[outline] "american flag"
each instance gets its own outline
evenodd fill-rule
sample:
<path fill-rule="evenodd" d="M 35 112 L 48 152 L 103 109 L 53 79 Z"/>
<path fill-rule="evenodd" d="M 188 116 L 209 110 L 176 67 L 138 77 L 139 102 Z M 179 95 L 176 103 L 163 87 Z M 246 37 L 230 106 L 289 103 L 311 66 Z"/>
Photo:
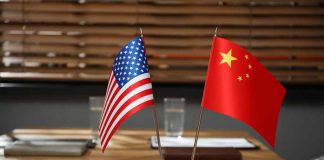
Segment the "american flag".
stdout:
<path fill-rule="evenodd" d="M 99 129 L 99 133 L 101 140 L 102 152 L 104 152 L 107 147 L 108 143 L 112 137 L 114 133 L 122 123 L 124 121 L 130 116 L 141 109 L 145 107 L 153 105 L 153 93 L 150 76 L 149 72 L 148 67 L 144 44 L 142 37 L 137 37 L 129 42 L 123 47 L 114 61 L 108 84 L 105 98 L 104 107 L 102 112 L 100 124 Z"/>

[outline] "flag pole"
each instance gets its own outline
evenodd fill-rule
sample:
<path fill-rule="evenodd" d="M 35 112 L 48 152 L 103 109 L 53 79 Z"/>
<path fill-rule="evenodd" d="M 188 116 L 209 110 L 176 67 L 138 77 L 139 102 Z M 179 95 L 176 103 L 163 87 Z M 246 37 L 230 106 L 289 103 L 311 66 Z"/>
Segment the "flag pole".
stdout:
<path fill-rule="evenodd" d="M 157 118 L 157 115 L 155 106 L 153 104 L 152 108 L 154 123 L 157 137 L 158 145 L 159 152 L 160 156 L 160 159 L 163 160 L 162 150 L 160 140 L 159 130 Z"/>
<path fill-rule="evenodd" d="M 158 123 L 156 109 L 154 105 L 152 107 L 153 117 L 155 129 L 157 138 L 158 146 L 159 153 L 160 155 L 160 159 L 163 160 L 162 150 L 160 141 L 160 137 Z M 140 28 L 140 32 L 142 39 L 143 37 L 143 32 L 141 26 Z"/>
<path fill-rule="evenodd" d="M 195 139 L 194 143 L 193 152 L 191 158 L 191 160 L 194 160 L 195 156 L 196 149 L 197 147 L 197 143 L 199 135 L 200 128 L 202 117 L 204 112 L 204 108 L 202 107 L 201 106 L 200 115 L 199 113 L 199 118 L 196 131 L 195 135 Z"/>
<path fill-rule="evenodd" d="M 193 152 L 191 158 L 191 160 L 194 160 L 195 158 L 195 156 L 197 145 L 199 135 L 201 123 L 204 112 L 204 107 L 202 106 L 200 111 L 199 118 L 197 126 L 195 135 L 195 139 L 194 143 Z M 217 35 L 217 32 L 218 28 L 217 26 L 214 33 L 214 37 L 218 36 Z"/>

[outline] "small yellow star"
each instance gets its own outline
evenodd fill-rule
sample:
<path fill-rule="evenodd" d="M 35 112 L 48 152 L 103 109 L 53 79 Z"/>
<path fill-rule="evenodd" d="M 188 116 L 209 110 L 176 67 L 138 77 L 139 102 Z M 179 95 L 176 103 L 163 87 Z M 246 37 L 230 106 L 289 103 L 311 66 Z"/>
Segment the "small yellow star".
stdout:
<path fill-rule="evenodd" d="M 250 78 L 250 75 L 248 74 L 244 75 L 247 77 L 245 78 Z"/>
<path fill-rule="evenodd" d="M 252 69 L 252 65 L 249 64 L 248 67 L 250 69 Z"/>
<path fill-rule="evenodd" d="M 240 81 L 244 80 L 243 79 L 242 76 L 238 76 L 237 80 L 238 79 Z"/>
<path fill-rule="evenodd" d="M 247 54 L 244 56 L 246 60 L 249 58 Z"/>
<path fill-rule="evenodd" d="M 229 50 L 227 54 L 223 53 L 220 53 L 223 58 L 221 62 L 220 63 L 220 64 L 225 63 L 227 63 L 230 68 L 231 68 L 231 62 L 235 60 L 237 60 L 237 58 L 233 57 L 232 54 L 232 50 Z"/>

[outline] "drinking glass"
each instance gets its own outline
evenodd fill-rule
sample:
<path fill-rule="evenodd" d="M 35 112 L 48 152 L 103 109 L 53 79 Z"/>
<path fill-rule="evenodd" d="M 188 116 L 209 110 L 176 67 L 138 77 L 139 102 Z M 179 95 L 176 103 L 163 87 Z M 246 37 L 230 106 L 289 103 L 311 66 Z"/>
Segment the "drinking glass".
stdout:
<path fill-rule="evenodd" d="M 99 135 L 98 131 L 100 122 L 101 114 L 103 107 L 104 101 L 104 97 L 98 96 L 90 96 L 89 99 L 90 118 L 90 127 L 93 139 L 94 142 L 98 143 L 99 141 Z"/>
<path fill-rule="evenodd" d="M 166 136 L 170 136 L 177 137 L 182 136 L 183 132 L 185 116 L 185 98 L 164 98 L 164 124 L 165 128 Z"/>

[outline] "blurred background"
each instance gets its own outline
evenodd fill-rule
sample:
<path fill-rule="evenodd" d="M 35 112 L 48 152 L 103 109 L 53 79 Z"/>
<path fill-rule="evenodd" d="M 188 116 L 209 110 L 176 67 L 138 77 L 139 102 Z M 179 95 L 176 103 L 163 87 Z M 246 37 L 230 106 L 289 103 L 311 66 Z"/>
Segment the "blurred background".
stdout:
<path fill-rule="evenodd" d="M 108 78 L 113 61 L 123 44 L 139 35 L 139 27 L 142 27 L 147 49 L 148 61 L 153 82 L 155 100 L 160 125 L 163 130 L 163 97 L 186 97 L 185 129 L 195 129 L 198 117 L 208 59 L 214 30 L 218 25 L 218 36 L 234 41 L 247 49 L 258 58 L 287 89 L 287 93 L 279 118 L 275 151 L 284 158 L 298 160 L 312 159 L 324 155 L 324 44 L 324 0 L 268 0 L 264 1 L 240 0 L 199 0 L 78 0 L 0 0 L 0 45 L 0 134 L 9 132 L 13 129 L 27 127 L 84 128 L 89 127 L 89 96 L 104 96 Z M 222 115 L 207 111 L 203 118 L 202 129 L 243 129 L 262 140 L 252 129 L 238 121 Z M 154 128 L 151 110 L 147 108 L 137 113 L 123 124 L 123 128 Z"/>

